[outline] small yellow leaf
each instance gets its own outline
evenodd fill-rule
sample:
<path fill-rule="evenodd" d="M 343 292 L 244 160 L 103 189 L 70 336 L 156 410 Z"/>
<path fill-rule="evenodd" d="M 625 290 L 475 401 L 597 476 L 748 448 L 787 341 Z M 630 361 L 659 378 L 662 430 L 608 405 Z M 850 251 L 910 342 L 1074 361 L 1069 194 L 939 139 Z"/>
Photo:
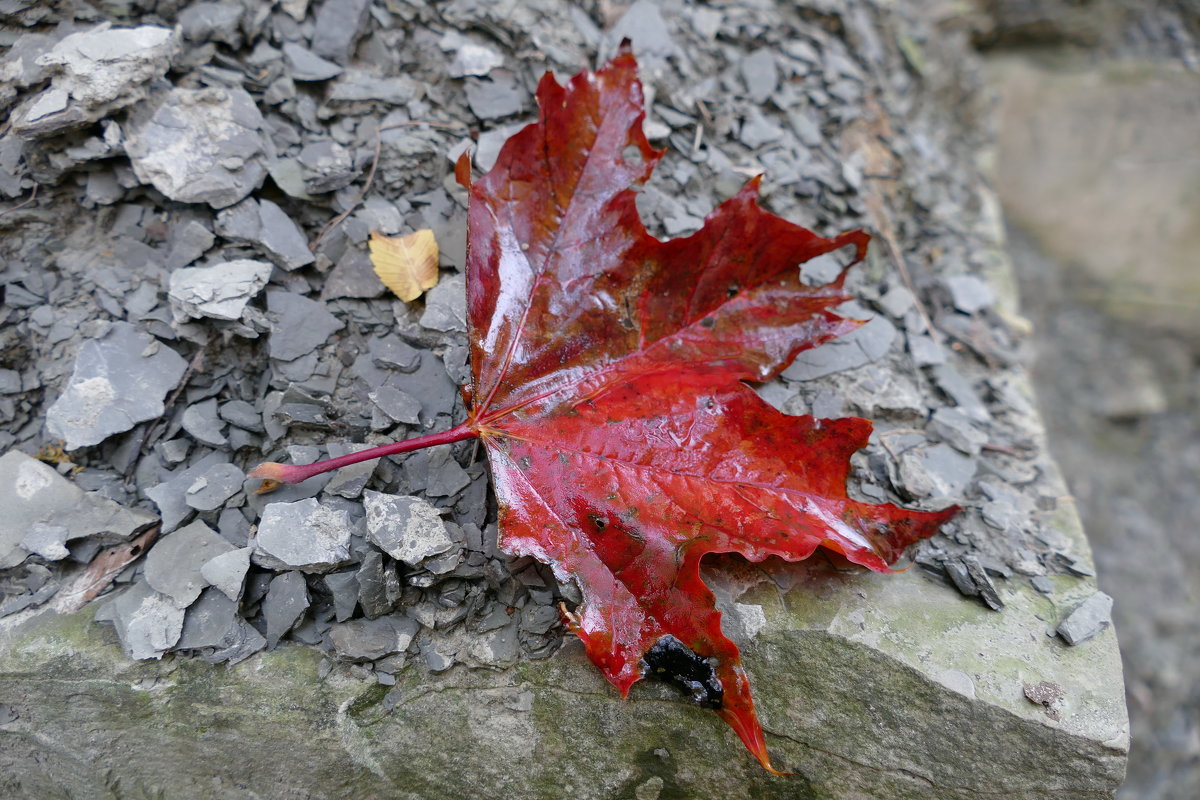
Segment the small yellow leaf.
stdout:
<path fill-rule="evenodd" d="M 416 299 L 426 290 L 436 285 L 438 281 L 438 245 L 431 229 L 422 229 L 406 236 L 389 237 L 373 231 L 369 243 L 370 260 L 379 279 L 401 299 L 407 302 Z"/>

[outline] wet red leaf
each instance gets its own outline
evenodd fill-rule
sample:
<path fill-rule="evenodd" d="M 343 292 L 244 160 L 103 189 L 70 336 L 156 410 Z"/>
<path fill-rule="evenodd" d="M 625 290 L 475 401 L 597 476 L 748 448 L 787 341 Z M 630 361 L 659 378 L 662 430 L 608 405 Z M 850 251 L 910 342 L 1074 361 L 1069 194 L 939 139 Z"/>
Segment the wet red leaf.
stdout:
<path fill-rule="evenodd" d="M 853 501 L 845 492 L 851 454 L 866 445 L 872 424 L 862 418 L 823 420 L 785 415 L 765 403 L 744 382 L 772 379 L 803 351 L 857 327 L 830 310 L 848 299 L 840 279 L 815 288 L 801 283 L 799 263 L 851 245 L 861 260 L 870 237 L 858 230 L 827 239 L 761 210 L 757 203 L 758 178 L 716 209 L 696 235 L 664 242 L 648 235 L 635 208 L 633 187 L 645 182 L 661 157 L 642 134 L 642 97 L 633 56 L 625 51 L 598 72 L 578 74 L 563 88 L 548 74 L 538 86 L 539 120 L 508 140 L 490 172 L 470 186 L 467 281 L 472 374 L 468 421 L 453 429 L 310 465 L 263 464 L 251 475 L 291 483 L 356 461 L 479 436 L 487 449 L 500 510 L 500 545 L 511 555 L 529 555 L 552 565 L 560 581 L 577 580 L 584 601 L 566 618 L 592 660 L 624 696 L 644 676 L 670 678 L 729 723 L 765 768 L 772 769 L 737 646 L 722 634 L 713 595 L 700 579 L 700 561 L 709 553 L 738 553 L 755 562 L 773 555 L 798 562 L 822 545 L 871 570 L 885 572 L 908 545 L 935 532 L 957 509 L 931 513 Z M 469 184 L 469 162 L 460 161 L 455 174 Z"/>
<path fill-rule="evenodd" d="M 851 244 L 861 259 L 869 237 L 858 230 L 827 240 L 762 210 L 756 203 L 758 178 L 714 211 L 696 235 L 664 242 L 648 235 L 636 210 L 632 188 L 646 180 L 661 157 L 642 134 L 643 104 L 634 58 L 626 51 L 596 73 L 581 73 L 563 87 L 547 74 L 538 88 L 540 119 L 507 141 L 494 168 L 469 188 L 468 310 L 473 377 L 470 425 L 486 446 L 500 507 L 501 547 L 552 564 L 560 579 L 577 579 L 584 600 L 569 621 L 593 661 L 623 694 L 650 669 L 687 673 L 697 700 L 716 709 L 765 767 L 771 768 L 737 647 L 722 634 L 712 594 L 700 579 L 700 561 L 708 553 L 736 552 L 756 562 L 773 554 L 796 562 L 823 545 L 872 570 L 885 571 L 909 544 L 932 534 L 955 510 L 927 513 L 852 501 L 845 493 L 850 454 L 866 445 L 872 424 L 862 419 L 821 420 L 783 415 L 743 384 L 776 376 L 798 353 L 857 327 L 829 310 L 848 299 L 841 280 L 814 289 L 801 283 L 798 263 Z M 704 683 L 712 670 L 720 688 Z"/>

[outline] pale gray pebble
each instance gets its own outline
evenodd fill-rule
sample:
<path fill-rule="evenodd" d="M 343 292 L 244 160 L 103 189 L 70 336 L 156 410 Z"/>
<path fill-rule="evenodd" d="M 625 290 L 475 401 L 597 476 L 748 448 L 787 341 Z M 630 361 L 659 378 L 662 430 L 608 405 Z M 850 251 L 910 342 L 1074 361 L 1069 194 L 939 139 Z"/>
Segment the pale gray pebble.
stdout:
<path fill-rule="evenodd" d="M 225 463 L 214 465 L 197 477 L 185 494 L 185 501 L 190 507 L 200 511 L 212 511 L 220 507 L 242 488 L 246 476 L 238 467 L 231 463 Z"/>
<path fill-rule="evenodd" d="M 910 333 L 908 337 L 908 346 L 915 365 L 919 367 L 940 365 L 945 363 L 947 359 L 946 351 L 930 337 L 922 335 L 914 335 Z"/>
<path fill-rule="evenodd" d="M 0 555 L 0 569 L 18 566 L 33 552 L 52 560 L 68 556 L 67 541 L 89 537 L 127 540 L 154 522 L 154 516 L 138 509 L 128 509 L 99 494 L 84 491 L 46 464 L 15 449 L 0 457 Z"/>
<path fill-rule="evenodd" d="M 419 416 L 422 406 L 417 399 L 405 392 L 390 385 L 385 385 L 369 393 L 369 398 L 389 417 L 396 422 L 415 425 L 420 423 Z"/>
<path fill-rule="evenodd" d="M 470 484 L 470 477 L 453 456 L 449 448 L 439 448 L 429 454 L 427 463 L 428 475 L 425 490 L 426 494 L 431 497 L 450 497 L 456 495 Z"/>
<path fill-rule="evenodd" d="M 251 403 L 241 400 L 230 400 L 221 404 L 218 410 L 219 417 L 227 422 L 235 426 L 251 432 L 260 433 L 264 432 L 262 416 Z"/>
<path fill-rule="evenodd" d="M 172 200 L 195 203 L 205 202 L 214 208 L 223 208 L 240 201 L 261 185 L 267 173 L 264 161 L 263 119 L 252 97 L 241 88 L 174 88 L 157 103 L 147 103 L 137 106 L 127 127 L 126 151 L 135 174 L 143 183 L 148 183 Z"/>
<path fill-rule="evenodd" d="M 352 155 L 345 147 L 334 141 L 325 140 L 306 143 L 297 156 L 305 191 L 315 194 L 320 194 L 338 190 L 352 182 L 357 175 Z"/>
<path fill-rule="evenodd" d="M 203 457 L 194 464 L 171 475 L 164 481 L 145 489 L 144 492 L 158 507 L 161 518 L 162 532 L 167 533 L 173 530 L 194 511 L 186 502 L 186 494 L 197 478 L 215 464 L 228 462 L 228 455 L 220 452 L 213 452 Z"/>
<path fill-rule="evenodd" d="M 255 554 L 268 556 L 267 562 L 281 563 L 286 568 L 296 568 L 308 572 L 325 572 L 350 559 L 350 540 L 353 526 L 346 512 L 310 498 L 293 502 L 273 502 L 263 510 L 254 544 Z"/>
<path fill-rule="evenodd" d="M 177 269 L 170 274 L 168 295 L 175 311 L 176 322 L 206 317 L 229 321 L 238 320 L 249 301 L 265 287 L 271 275 L 272 266 L 265 262 L 246 259 L 239 259 L 209 266 Z"/>
<path fill-rule="evenodd" d="M 773 54 L 770 49 L 763 48 L 755 51 L 741 60 L 739 68 L 750 98 L 754 103 L 763 104 L 774 93 L 778 83 L 779 75 L 778 68 Z"/>
<path fill-rule="evenodd" d="M 307 238 L 297 224 L 276 204 L 266 199 L 258 200 L 248 198 L 233 206 L 217 213 L 216 224 L 217 233 L 230 240 L 255 245 L 274 263 L 285 270 L 292 270 L 313 263 L 315 257 L 308 247 Z"/>
<path fill-rule="evenodd" d="M 388 495 L 368 490 L 363 497 L 369 540 L 392 557 L 414 567 L 419 565 L 425 560 L 447 552 L 457 545 L 436 509 L 425 501 L 417 497 Z"/>
<path fill-rule="evenodd" d="M 165 267 L 173 270 L 190 265 L 201 257 L 215 242 L 216 237 L 210 230 L 197 220 L 190 220 L 182 225 L 172 229 L 171 246 L 166 257 Z"/>
<path fill-rule="evenodd" d="M 285 290 L 267 290 L 267 307 L 272 319 L 269 349 L 271 358 L 287 361 L 291 361 L 305 355 L 326 342 L 333 333 L 343 328 L 344 324 L 326 309 L 324 304 Z"/>
<path fill-rule="evenodd" d="M 905 490 L 913 497 L 956 500 L 960 499 L 974 476 L 977 468 L 976 460 L 958 452 L 945 443 L 913 448 L 902 453 L 899 460 L 899 480 Z"/>
<path fill-rule="evenodd" d="M 209 399 L 189 406 L 182 415 L 182 425 L 185 431 L 196 440 L 210 447 L 217 448 L 223 448 L 229 443 L 224 433 L 225 423 L 219 418 L 216 398 Z"/>
<path fill-rule="evenodd" d="M 969 417 L 956 408 L 943 408 L 935 409 L 930 422 L 930 430 L 957 450 L 968 455 L 978 455 L 989 439 L 988 434 L 975 425 Z"/>
<path fill-rule="evenodd" d="M 424 327 L 444 332 L 451 331 L 466 331 L 466 295 L 465 276 L 458 274 L 442 280 L 425 294 L 426 306 L 419 323 Z"/>
<path fill-rule="evenodd" d="M 1034 576 L 1029 580 L 1034 589 L 1043 594 L 1052 594 L 1055 589 L 1053 581 L 1049 578 L 1045 576 Z"/>
<path fill-rule="evenodd" d="M 340 66 L 319 56 L 301 45 L 294 42 L 288 42 L 283 45 L 283 53 L 289 69 L 289 76 L 298 81 L 323 81 L 328 80 L 340 74 L 343 70 Z"/>
<path fill-rule="evenodd" d="M 1113 598 L 1103 592 L 1097 591 L 1078 606 L 1059 624 L 1057 631 L 1067 644 L 1073 646 L 1083 643 L 1099 634 L 1111 624 L 1111 613 L 1113 605 Z"/>
<path fill-rule="evenodd" d="M 123 648 L 129 657 L 136 660 L 161 658 L 164 652 L 174 647 L 179 640 L 185 619 L 185 609 L 177 605 L 173 599 L 156 591 L 145 581 L 139 581 L 97 610 L 95 621 L 108 621 L 113 624 Z"/>
<path fill-rule="evenodd" d="M 901 286 L 894 286 L 885 293 L 879 300 L 880 307 L 889 316 L 895 319 L 902 319 L 909 309 L 915 305 L 915 297 L 907 287 Z"/>
<path fill-rule="evenodd" d="M 173 350 L 126 322 L 115 322 L 102 337 L 86 341 L 80 348 L 72 375 L 64 391 L 47 411 L 46 425 L 51 437 L 63 439 L 68 450 L 97 444 L 112 435 L 129 430 L 139 423 L 163 415 L 165 395 L 178 384 L 186 368 L 186 361 Z"/>
<path fill-rule="evenodd" d="M 214 556 L 202 565 L 200 569 L 201 577 L 231 600 L 236 602 L 240 599 L 249 567 L 251 550 L 248 546 L 229 550 Z"/>
<path fill-rule="evenodd" d="M 935 366 L 931 369 L 930 373 L 937 385 L 954 401 L 961 412 L 976 422 L 986 422 L 990 420 L 991 416 L 983 402 L 969 380 L 953 366 L 947 363 Z"/>
<path fill-rule="evenodd" d="M 420 364 L 421 352 L 394 335 L 389 335 L 381 337 L 374 337 L 368 341 L 368 351 L 375 365 L 380 368 L 394 369 L 404 373 L 410 373 L 416 370 Z"/>
<path fill-rule="evenodd" d="M 439 41 L 439 45 L 443 51 L 455 53 L 447 72 L 450 77 L 461 78 L 468 76 L 485 76 L 493 69 L 504 66 L 504 56 L 498 51 L 476 39 L 465 36 L 457 31 L 452 30 L 445 33 Z"/>
<path fill-rule="evenodd" d="M 420 628 L 416 621 L 403 617 L 389 616 L 371 620 L 354 620 L 334 624 L 326 635 L 340 657 L 357 661 L 372 661 L 396 653 L 405 652 Z"/>
<path fill-rule="evenodd" d="M 274 577 L 262 605 L 262 613 L 266 623 L 266 638 L 268 647 L 274 647 L 296 624 L 309 606 L 309 597 L 305 578 L 299 571 L 288 571 Z"/>
<path fill-rule="evenodd" d="M 488 77 L 478 78 L 467 78 L 465 87 L 468 104 L 475 116 L 482 120 L 498 119 L 514 115 L 523 111 L 529 106 L 530 96 L 511 71 L 502 69 L 492 70 Z"/>
<path fill-rule="evenodd" d="M 145 581 L 156 591 L 171 598 L 182 608 L 191 604 L 208 584 L 200 569 L 214 557 L 233 551 L 234 547 L 201 521 L 198 520 L 161 538 L 155 543 L 146 556 L 144 569 Z"/>
<path fill-rule="evenodd" d="M 526 123 L 514 123 L 489 130 L 480 134 L 474 154 L 474 161 L 477 168 L 483 171 L 490 170 L 495 164 L 500 152 L 501 148 L 510 137 L 524 127 Z"/>
<path fill-rule="evenodd" d="M 210 41 L 223 43 L 238 49 L 242 44 L 240 21 L 244 10 L 240 3 L 228 2 L 198 2 L 187 5 L 179 15 L 178 22 L 186 39 L 199 45 Z"/>
<path fill-rule="evenodd" d="M 314 54 L 344 64 L 353 54 L 353 48 L 368 15 L 371 0 L 326 0 L 316 9 L 314 31 L 311 47 Z"/>
<path fill-rule="evenodd" d="M 322 579 L 332 598 L 335 612 L 335 617 L 338 622 L 343 622 L 353 617 L 358 604 L 359 586 L 355 572 L 328 573 Z"/>
<path fill-rule="evenodd" d="M 994 291 L 984 280 L 974 275 L 956 275 L 945 279 L 944 283 L 950 292 L 953 304 L 959 310 L 968 314 L 974 314 L 994 304 L 996 299 Z"/>
<path fill-rule="evenodd" d="M 238 608 L 237 603 L 219 591 L 211 587 L 204 590 L 197 601 L 187 609 L 180 637 L 172 649 L 187 650 L 219 646 L 226 635 L 236 625 Z"/>

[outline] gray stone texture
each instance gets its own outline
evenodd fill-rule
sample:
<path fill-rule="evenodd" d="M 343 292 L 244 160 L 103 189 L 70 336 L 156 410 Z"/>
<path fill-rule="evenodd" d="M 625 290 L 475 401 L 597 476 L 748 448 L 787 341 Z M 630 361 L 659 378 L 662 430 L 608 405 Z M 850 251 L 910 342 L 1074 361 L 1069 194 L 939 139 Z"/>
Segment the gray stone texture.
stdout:
<path fill-rule="evenodd" d="M 315 499 L 309 498 L 289 503 L 270 503 L 263 511 L 254 545 L 256 554 L 267 556 L 272 562 L 310 572 L 327 571 L 348 560 L 351 531 L 351 522 L 346 512 L 321 504 Z"/>
<path fill-rule="evenodd" d="M 47 412 L 46 423 L 49 433 L 54 437 L 64 439 L 67 450 L 98 444 L 111 435 L 129 430 L 139 423 L 159 416 L 164 412 L 164 397 L 178 383 L 186 367 L 185 360 L 173 350 L 127 323 L 114 322 L 105 336 L 85 342 L 80 349 L 73 373 L 63 392 Z"/>
<path fill-rule="evenodd" d="M 248 302 L 262 290 L 270 277 L 272 266 L 265 262 L 246 259 L 237 259 L 206 267 L 195 267 L 173 270 L 169 280 L 169 296 L 176 311 L 176 320 L 207 317 L 222 320 L 238 320 Z"/>

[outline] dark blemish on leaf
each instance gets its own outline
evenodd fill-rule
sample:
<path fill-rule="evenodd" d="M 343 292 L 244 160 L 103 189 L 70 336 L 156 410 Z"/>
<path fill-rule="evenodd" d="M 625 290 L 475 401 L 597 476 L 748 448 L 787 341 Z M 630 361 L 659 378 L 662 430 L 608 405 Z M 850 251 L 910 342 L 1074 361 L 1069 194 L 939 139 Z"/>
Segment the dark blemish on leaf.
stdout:
<path fill-rule="evenodd" d="M 737 283 L 734 283 L 729 286 L 726 291 L 727 298 L 732 298 L 736 296 L 739 291 L 739 287 Z"/>
<path fill-rule="evenodd" d="M 597 531 L 604 531 L 608 524 L 605 518 L 597 514 L 589 514 L 588 517 L 589 521 L 593 524 Z"/>
<path fill-rule="evenodd" d="M 715 319 L 711 317 L 706 317 L 700 321 L 701 326 L 707 329 L 712 329 L 715 325 Z"/>
<path fill-rule="evenodd" d="M 673 635 L 667 634 L 658 639 L 642 658 L 644 677 L 667 682 L 679 688 L 696 704 L 706 708 L 719 709 L 723 704 L 723 688 L 711 663 L 694 652 Z"/>

